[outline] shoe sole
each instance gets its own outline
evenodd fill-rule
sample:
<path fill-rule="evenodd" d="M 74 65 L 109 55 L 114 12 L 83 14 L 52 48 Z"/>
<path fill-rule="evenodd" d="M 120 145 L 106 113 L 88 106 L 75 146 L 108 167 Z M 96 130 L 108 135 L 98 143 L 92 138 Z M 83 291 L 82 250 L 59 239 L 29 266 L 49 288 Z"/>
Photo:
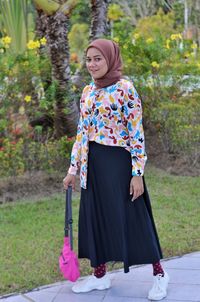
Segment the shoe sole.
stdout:
<path fill-rule="evenodd" d="M 77 291 L 72 288 L 72 291 L 75 293 L 84 293 L 89 292 L 95 290 L 102 290 L 109 289 L 111 286 L 111 284 L 107 286 L 101 286 L 94 288 L 86 290 L 78 291 Z"/>
<path fill-rule="evenodd" d="M 154 298 L 149 296 L 148 297 L 149 300 L 154 301 L 159 301 L 165 298 L 166 298 L 167 294 L 165 294 L 165 295 L 159 298 L 155 298 L 154 296 Z"/>

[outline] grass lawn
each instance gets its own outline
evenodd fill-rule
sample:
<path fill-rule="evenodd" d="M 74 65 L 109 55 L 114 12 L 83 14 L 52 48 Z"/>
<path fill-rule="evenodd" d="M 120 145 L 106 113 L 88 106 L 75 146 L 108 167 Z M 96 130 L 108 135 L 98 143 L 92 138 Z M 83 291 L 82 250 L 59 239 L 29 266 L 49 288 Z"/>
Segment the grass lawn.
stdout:
<path fill-rule="evenodd" d="M 26 201 L 14 203 L 4 204 L 0 206 L 0 294 L 23 291 L 42 285 L 51 283 L 62 280 L 58 267 L 58 257 L 63 244 L 63 232 L 64 210 L 65 199 L 64 193 L 50 198 L 36 201 Z M 165 257 L 180 255 L 194 251 L 200 250 L 200 177 L 187 177 L 173 176 L 152 167 L 147 166 L 146 173 L 146 181 L 152 202 L 153 211 L 163 251 Z M 74 235 L 74 247 L 77 252 L 77 227 L 79 200 L 75 199 L 73 203 Z M 91 272 L 88 260 L 81 260 L 81 274 L 85 275 Z"/>

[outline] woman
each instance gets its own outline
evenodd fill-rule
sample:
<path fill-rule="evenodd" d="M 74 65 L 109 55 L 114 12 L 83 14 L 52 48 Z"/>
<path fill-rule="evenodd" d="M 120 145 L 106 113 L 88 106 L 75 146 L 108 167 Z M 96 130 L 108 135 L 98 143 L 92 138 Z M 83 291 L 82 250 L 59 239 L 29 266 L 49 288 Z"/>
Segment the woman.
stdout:
<path fill-rule="evenodd" d="M 70 185 L 75 189 L 75 176 L 80 167 L 81 196 L 79 218 L 79 258 L 88 258 L 94 270 L 94 274 L 82 281 L 75 284 L 72 289 L 75 293 L 86 292 L 96 289 L 100 290 L 109 288 L 111 283 L 106 271 L 106 261 L 122 261 L 124 265 L 124 273 L 128 272 L 130 265 L 152 263 L 154 279 L 153 288 L 149 291 L 148 298 L 152 300 L 160 300 L 166 297 L 169 277 L 160 264 L 162 254 L 152 214 L 150 202 L 143 176 L 146 157 L 144 146 L 144 136 L 142 122 L 142 109 L 139 97 L 132 83 L 122 78 L 122 64 L 118 45 L 112 41 L 104 39 L 97 39 L 90 44 L 86 51 L 86 66 L 93 79 L 92 83 L 84 88 L 80 102 L 80 117 L 76 140 L 73 147 L 71 157 L 71 164 L 67 175 L 63 181 L 65 190 Z"/>

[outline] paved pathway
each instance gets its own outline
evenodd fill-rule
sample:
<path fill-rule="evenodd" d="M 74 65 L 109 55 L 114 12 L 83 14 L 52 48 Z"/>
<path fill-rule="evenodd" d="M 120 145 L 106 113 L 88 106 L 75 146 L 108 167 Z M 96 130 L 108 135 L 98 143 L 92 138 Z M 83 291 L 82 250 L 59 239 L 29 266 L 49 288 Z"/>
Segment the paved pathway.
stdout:
<path fill-rule="evenodd" d="M 115 271 L 109 274 L 112 280 L 112 286 L 110 289 L 102 291 L 94 291 L 84 294 L 74 294 L 71 290 L 72 282 L 66 281 L 38 288 L 28 293 L 15 295 L 8 297 L 0 297 L 0 302 L 79 302 L 143 302 L 148 301 L 146 297 L 152 283 L 152 269 L 151 265 L 144 265 L 131 268 L 130 273 L 124 274 L 122 270 Z M 200 252 L 188 254 L 183 256 L 162 261 L 164 267 L 170 276 L 170 281 L 168 291 L 168 296 L 162 301 L 167 302 L 200 302 Z"/>

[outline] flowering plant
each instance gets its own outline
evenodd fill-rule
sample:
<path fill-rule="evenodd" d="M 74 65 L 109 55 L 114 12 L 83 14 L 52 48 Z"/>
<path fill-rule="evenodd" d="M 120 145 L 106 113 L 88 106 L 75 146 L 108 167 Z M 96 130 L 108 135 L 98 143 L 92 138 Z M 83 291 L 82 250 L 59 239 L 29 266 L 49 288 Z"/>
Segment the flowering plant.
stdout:
<path fill-rule="evenodd" d="M 156 130 L 166 151 L 176 154 L 181 154 L 190 162 L 196 162 L 199 157 L 198 147 L 199 133 L 199 117 L 196 113 L 197 108 L 199 108 L 200 88 L 200 80 L 199 76 L 200 68 L 200 53 L 199 46 L 191 40 L 185 39 L 180 28 L 176 32 L 173 25 L 174 19 L 173 14 L 164 15 L 161 11 L 155 16 L 139 20 L 138 26 L 134 30 L 130 31 L 128 38 L 124 33 L 120 22 L 114 26 L 115 40 L 121 47 L 124 66 L 124 73 L 132 79 L 143 101 L 144 114 L 144 124 L 146 128 Z"/>

